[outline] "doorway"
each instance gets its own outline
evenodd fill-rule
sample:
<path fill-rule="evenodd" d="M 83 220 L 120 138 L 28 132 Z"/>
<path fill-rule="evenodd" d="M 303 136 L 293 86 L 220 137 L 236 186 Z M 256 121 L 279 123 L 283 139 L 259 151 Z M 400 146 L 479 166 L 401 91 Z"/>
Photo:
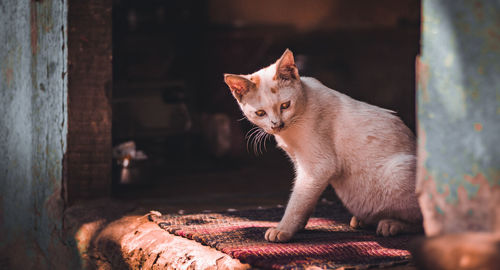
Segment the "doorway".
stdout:
<path fill-rule="evenodd" d="M 302 1 L 241 1 L 219 0 L 193 1 L 147 1 L 115 0 L 113 4 L 113 124 L 112 137 L 115 150 L 113 164 L 113 196 L 129 200 L 147 201 L 160 199 L 182 206 L 210 207 L 220 205 L 273 204 L 286 202 L 293 178 L 293 169 L 285 154 L 270 140 L 256 149 L 247 140 L 253 125 L 244 119 L 237 105 L 223 81 L 222 73 L 249 74 L 272 63 L 289 47 L 294 53 L 301 76 L 313 76 L 332 88 L 363 101 L 396 111 L 406 124 L 415 131 L 415 73 L 414 62 L 419 49 L 420 23 L 420 1 L 384 1 L 384 5 L 369 3 L 358 4 L 351 1 L 317 1 L 305 7 Z"/>

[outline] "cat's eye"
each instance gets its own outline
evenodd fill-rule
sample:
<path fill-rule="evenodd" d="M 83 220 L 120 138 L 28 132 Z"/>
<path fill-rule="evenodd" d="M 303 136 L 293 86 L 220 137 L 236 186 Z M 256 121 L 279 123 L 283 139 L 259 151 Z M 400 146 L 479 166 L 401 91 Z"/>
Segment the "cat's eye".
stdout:
<path fill-rule="evenodd" d="M 280 109 L 283 110 L 287 109 L 287 107 L 288 109 L 290 105 L 290 101 L 283 103 L 280 105 Z"/>
<path fill-rule="evenodd" d="M 262 117 L 266 115 L 266 112 L 263 110 L 259 110 L 255 112 L 256 115 L 260 117 Z"/>

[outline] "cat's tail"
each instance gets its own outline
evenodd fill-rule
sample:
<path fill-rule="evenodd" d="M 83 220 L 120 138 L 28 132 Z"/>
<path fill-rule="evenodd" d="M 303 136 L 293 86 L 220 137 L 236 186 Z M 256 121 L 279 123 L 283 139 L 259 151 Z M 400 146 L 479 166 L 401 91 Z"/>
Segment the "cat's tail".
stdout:
<path fill-rule="evenodd" d="M 411 154 L 403 153 L 399 153 L 401 154 L 396 154 L 389 157 L 385 162 L 381 173 L 383 179 L 394 179 L 392 178 L 397 177 L 402 180 L 406 180 L 410 182 L 414 185 L 415 181 L 416 165 L 416 156 Z"/>
<path fill-rule="evenodd" d="M 384 188 L 392 194 L 386 198 L 391 198 L 391 202 L 385 202 L 390 204 L 394 214 L 394 217 L 410 223 L 418 223 L 422 221 L 422 216 L 418 202 L 417 196 L 415 191 L 416 171 L 416 156 L 411 154 L 403 153 L 391 156 L 383 166 L 381 174 L 387 185 L 389 185 Z"/>

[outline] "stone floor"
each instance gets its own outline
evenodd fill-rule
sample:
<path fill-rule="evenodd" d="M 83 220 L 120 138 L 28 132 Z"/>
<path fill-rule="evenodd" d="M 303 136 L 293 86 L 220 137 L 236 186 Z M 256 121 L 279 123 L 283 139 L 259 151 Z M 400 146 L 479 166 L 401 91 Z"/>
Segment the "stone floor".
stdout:
<path fill-rule="evenodd" d="M 173 212 L 176 206 L 166 206 L 163 201 L 155 207 L 149 208 L 154 205 L 150 200 L 146 207 L 137 203 L 132 203 L 119 200 L 106 199 L 88 202 L 84 205 L 77 205 L 68 209 L 65 216 L 65 234 L 73 237 L 80 252 L 82 266 L 88 269 L 251 269 L 250 265 L 244 264 L 219 251 L 184 238 L 172 235 L 160 228 L 155 224 L 148 221 L 147 216 L 154 209 L 159 209 L 164 213 Z M 416 269 L 412 266 L 399 266 L 388 269 Z M 224 209 L 227 205 L 219 205 L 216 210 Z M 246 205 L 246 201 L 240 201 L 238 205 Z M 184 211 L 193 212 L 197 210 L 193 208 Z M 233 197 L 234 202 L 239 201 Z"/>
<path fill-rule="evenodd" d="M 65 233 L 73 235 L 79 249 L 83 268 L 90 269 L 247 269 L 251 267 L 243 264 L 223 253 L 190 240 L 169 234 L 147 219 L 147 210 L 136 205 L 120 201 L 100 200 L 80 206 L 75 206 L 68 210 L 65 217 Z"/>
<path fill-rule="evenodd" d="M 75 205 L 66 210 L 64 221 L 64 232 L 67 239 L 74 241 L 80 253 L 82 266 L 93 269 L 247 269 L 252 267 L 216 250 L 187 239 L 169 234 L 147 219 L 147 215 L 152 211 L 158 211 L 162 213 L 192 213 L 208 210 L 216 211 L 230 209 L 240 209 L 285 205 L 291 188 L 293 172 L 288 160 L 278 150 L 270 149 L 267 154 L 261 157 L 246 160 L 244 164 L 213 166 L 209 168 L 199 168 L 175 169 L 165 164 L 150 168 L 132 167 L 128 173 L 130 180 L 120 184 L 120 178 L 115 183 L 113 198 L 93 201 Z M 335 194 L 330 188 L 323 196 L 328 199 Z M 395 269 L 415 269 L 412 267 L 396 267 Z M 118 176 L 122 176 L 120 170 Z"/>
<path fill-rule="evenodd" d="M 293 172 L 288 161 L 279 151 L 270 150 L 270 154 L 254 159 L 249 159 L 247 163 L 225 167 L 224 163 L 216 169 L 199 168 L 195 169 L 187 168 L 175 171 L 167 167 L 148 168 L 147 173 L 135 174 L 132 182 L 116 185 L 111 198 L 77 204 L 65 210 L 63 236 L 78 249 L 82 267 L 88 269 L 248 269 L 252 267 L 216 250 L 187 239 L 169 234 L 146 218 L 151 211 L 158 211 L 164 214 L 171 213 L 194 213 L 206 210 L 242 209 L 285 205 L 292 185 Z M 486 269 L 493 269 L 500 264 L 499 250 L 500 236 L 482 235 L 459 235 L 427 240 L 416 250 L 415 255 L 423 269 L 435 269 L 437 262 L 441 261 L 440 269 L 458 269 L 457 263 L 465 263 L 469 265 L 487 265 Z M 399 266 L 385 269 L 400 270 L 415 270 L 416 266 Z M 328 200 L 335 195 L 332 189 L 328 189 L 322 196 Z M 0 253 L 0 270 L 5 262 Z"/>

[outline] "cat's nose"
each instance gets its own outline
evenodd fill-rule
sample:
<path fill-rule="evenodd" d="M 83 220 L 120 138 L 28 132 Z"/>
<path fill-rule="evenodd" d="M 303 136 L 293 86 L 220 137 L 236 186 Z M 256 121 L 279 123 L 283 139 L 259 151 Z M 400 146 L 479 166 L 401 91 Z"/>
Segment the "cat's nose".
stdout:
<path fill-rule="evenodd" d="M 273 124 L 271 128 L 274 130 L 278 130 L 278 131 L 284 127 L 284 122 L 280 121 L 278 122 L 272 122 L 272 124 Z"/>

